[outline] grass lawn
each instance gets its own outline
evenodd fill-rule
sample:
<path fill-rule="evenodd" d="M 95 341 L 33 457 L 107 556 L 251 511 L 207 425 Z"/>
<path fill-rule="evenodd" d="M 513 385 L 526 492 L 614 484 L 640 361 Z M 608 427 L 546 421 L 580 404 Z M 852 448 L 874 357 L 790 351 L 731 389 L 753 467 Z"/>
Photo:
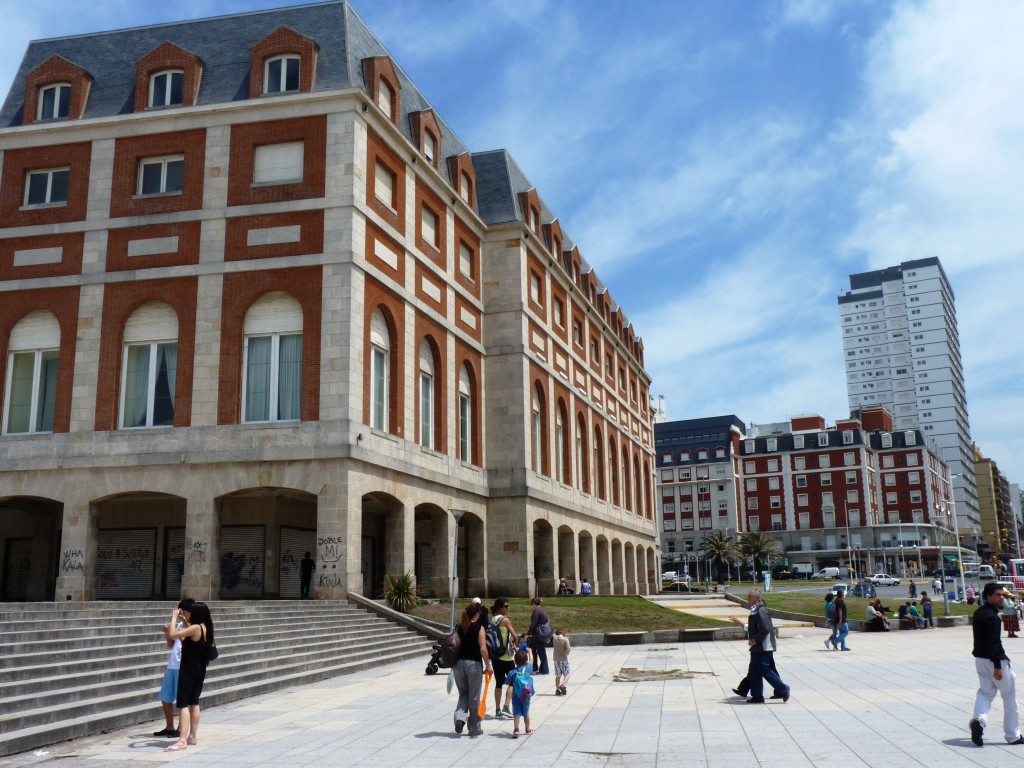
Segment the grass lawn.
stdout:
<path fill-rule="evenodd" d="M 543 606 L 555 628 L 564 628 L 568 633 L 613 632 L 623 631 L 681 629 L 723 626 L 731 626 L 730 622 L 682 613 L 653 604 L 639 597 L 623 596 L 594 596 L 588 597 L 544 597 Z M 529 598 L 510 598 L 510 620 L 518 633 L 528 629 L 532 610 Z M 412 609 L 409 614 L 448 625 L 450 613 L 450 602 L 432 602 Z M 456 601 L 456 622 L 466 604 L 464 598 Z M 485 601 L 486 608 L 490 609 L 492 601 Z"/>
<path fill-rule="evenodd" d="M 814 593 L 798 592 L 773 592 L 765 594 L 764 599 L 768 608 L 820 616 L 824 616 L 824 596 L 828 589 L 828 585 L 823 585 L 822 590 Z M 847 597 L 846 601 L 850 618 L 856 620 L 865 620 L 867 603 L 872 602 L 865 598 Z M 896 615 L 900 604 L 908 600 L 904 595 L 898 598 L 881 598 L 883 606 L 892 610 L 891 617 Z M 972 615 L 978 607 L 951 602 L 951 615 Z M 933 600 L 933 617 L 944 616 L 943 600 Z"/>

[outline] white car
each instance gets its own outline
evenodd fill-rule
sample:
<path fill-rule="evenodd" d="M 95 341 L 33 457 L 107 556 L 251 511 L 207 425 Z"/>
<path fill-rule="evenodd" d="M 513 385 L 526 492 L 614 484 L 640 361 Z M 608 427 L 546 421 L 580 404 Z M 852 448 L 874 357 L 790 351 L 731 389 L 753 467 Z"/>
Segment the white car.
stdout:
<path fill-rule="evenodd" d="M 688 583 L 692 578 L 687 574 L 678 574 L 674 572 L 664 572 L 662 575 L 662 580 L 674 583 L 681 582 Z"/>
<path fill-rule="evenodd" d="M 870 581 L 877 586 L 899 586 L 900 580 L 887 574 L 879 573 L 880 574 L 875 574 L 869 577 Z"/>

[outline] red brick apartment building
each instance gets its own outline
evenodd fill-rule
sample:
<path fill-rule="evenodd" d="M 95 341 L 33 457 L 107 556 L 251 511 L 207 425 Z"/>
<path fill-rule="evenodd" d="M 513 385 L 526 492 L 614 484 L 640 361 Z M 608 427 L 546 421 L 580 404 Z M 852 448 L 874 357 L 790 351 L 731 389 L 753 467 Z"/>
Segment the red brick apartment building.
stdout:
<path fill-rule="evenodd" d="M 447 596 L 455 568 L 460 594 L 551 593 L 559 577 L 591 579 L 598 593 L 644 593 L 656 582 L 658 564 L 653 495 L 653 438 L 642 340 L 515 161 L 504 150 L 470 153 L 346 2 L 327 3 L 31 42 L 0 112 L 0 585 L 3 599 L 214 598 L 299 596 L 297 564 L 307 550 L 316 554 L 315 595 L 376 594 L 385 574 L 413 572 L 424 595 Z"/>

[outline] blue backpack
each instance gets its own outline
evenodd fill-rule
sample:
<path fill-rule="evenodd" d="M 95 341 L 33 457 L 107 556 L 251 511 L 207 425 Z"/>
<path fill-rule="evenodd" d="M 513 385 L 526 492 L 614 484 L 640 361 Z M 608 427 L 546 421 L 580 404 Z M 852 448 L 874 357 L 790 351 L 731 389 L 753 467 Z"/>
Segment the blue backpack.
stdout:
<path fill-rule="evenodd" d="M 532 677 L 528 668 L 524 667 L 517 668 L 513 686 L 514 694 L 519 701 L 528 702 L 534 694 L 534 682 Z"/>

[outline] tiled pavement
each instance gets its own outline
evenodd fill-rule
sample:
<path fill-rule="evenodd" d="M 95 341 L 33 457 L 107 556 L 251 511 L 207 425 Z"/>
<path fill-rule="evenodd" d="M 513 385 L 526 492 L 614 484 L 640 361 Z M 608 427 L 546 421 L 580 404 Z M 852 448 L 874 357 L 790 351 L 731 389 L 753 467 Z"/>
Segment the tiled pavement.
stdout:
<path fill-rule="evenodd" d="M 455 696 L 445 693 L 446 676 L 424 676 L 425 658 L 204 710 L 199 745 L 171 755 L 160 751 L 168 742 L 148 736 L 161 722 L 45 748 L 46 756 L 31 752 L 0 760 L 0 765 L 60 768 L 139 768 L 160 763 L 211 768 L 250 766 L 355 766 L 429 768 L 437 766 L 627 766 L 634 768 L 720 766 L 724 768 L 826 766 L 930 766 L 1024 766 L 1024 748 L 1001 743 L 1001 705 L 997 700 L 984 749 L 970 743 L 967 726 L 976 686 L 969 628 L 851 635 L 851 654 L 824 650 L 825 630 L 811 628 L 783 640 L 777 660 L 782 677 L 793 687 L 790 702 L 746 705 L 729 691 L 746 670 L 747 650 L 741 641 L 575 649 L 571 657 L 574 670 L 567 697 L 553 696 L 553 677 L 537 677 L 540 691 L 531 708 L 535 735 L 511 740 L 511 722 L 487 720 L 482 738 L 455 735 L 451 727 Z M 621 683 L 612 679 L 623 667 L 694 672 L 694 678 Z M 1018 652 L 1012 640 L 1005 640 L 1010 654 L 1024 661 L 1024 640 Z"/>

